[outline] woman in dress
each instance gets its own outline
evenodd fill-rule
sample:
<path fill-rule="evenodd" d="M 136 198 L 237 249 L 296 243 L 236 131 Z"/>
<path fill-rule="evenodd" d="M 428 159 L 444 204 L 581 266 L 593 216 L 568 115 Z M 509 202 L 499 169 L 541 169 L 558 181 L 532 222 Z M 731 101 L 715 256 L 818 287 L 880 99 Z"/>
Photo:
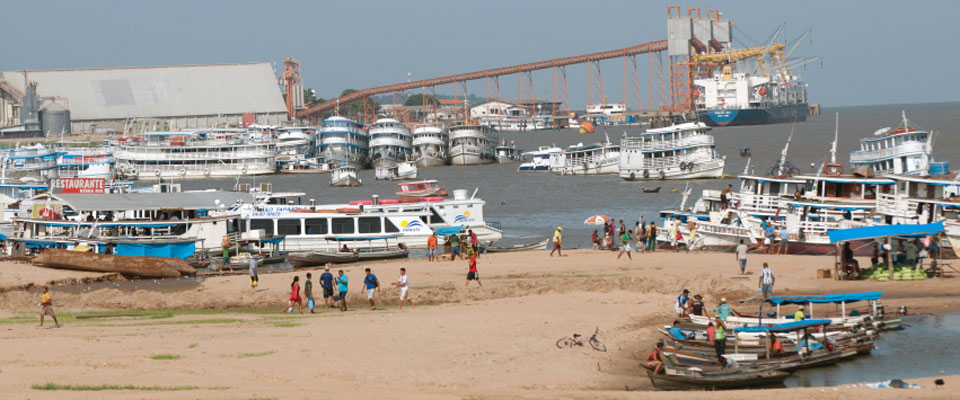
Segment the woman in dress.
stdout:
<path fill-rule="evenodd" d="M 302 313 L 302 307 L 303 309 L 301 294 L 300 296 L 300 291 L 299 276 L 294 276 L 293 281 L 291 284 L 291 293 L 288 304 L 288 307 L 283 310 L 286 312 L 292 312 L 295 304 L 300 308 L 299 312 Z"/>

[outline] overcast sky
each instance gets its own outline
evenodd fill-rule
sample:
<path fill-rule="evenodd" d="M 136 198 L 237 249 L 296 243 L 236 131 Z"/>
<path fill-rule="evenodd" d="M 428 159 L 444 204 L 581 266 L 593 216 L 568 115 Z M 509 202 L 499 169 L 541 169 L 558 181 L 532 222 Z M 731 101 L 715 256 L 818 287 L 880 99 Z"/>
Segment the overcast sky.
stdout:
<path fill-rule="evenodd" d="M 408 72 L 414 80 L 625 47 L 666 38 L 666 2 L 557 0 L 549 1 L 277 1 L 24 1 L 0 0 L 0 26 L 4 27 L 0 70 L 163 65 L 269 61 L 282 68 L 283 56 L 301 60 L 305 86 L 316 89 L 320 97 L 333 97 L 346 88 L 359 88 L 406 81 Z M 812 27 L 813 33 L 794 55 L 798 56 L 822 55 L 825 59 L 798 71 L 809 86 L 809 101 L 834 106 L 960 101 L 960 84 L 953 74 L 960 61 L 953 27 L 960 12 L 960 1 L 856 1 L 810 0 L 801 2 L 759 1 L 673 3 L 686 7 L 718 8 L 738 26 L 733 35 L 742 46 L 763 43 L 781 22 L 786 22 L 785 37 L 791 40 Z M 602 63 L 604 89 L 610 102 L 622 98 L 622 61 L 612 60 Z M 576 66 L 567 69 L 571 108 L 582 108 L 586 98 L 586 67 Z M 551 71 L 535 74 L 535 96 L 551 98 Z M 517 76 L 501 78 L 501 97 L 517 97 Z M 644 104 L 647 96 L 647 57 L 638 58 Z M 474 94 L 485 96 L 484 82 L 476 82 L 467 89 Z M 451 85 L 437 91 L 452 93 Z"/>

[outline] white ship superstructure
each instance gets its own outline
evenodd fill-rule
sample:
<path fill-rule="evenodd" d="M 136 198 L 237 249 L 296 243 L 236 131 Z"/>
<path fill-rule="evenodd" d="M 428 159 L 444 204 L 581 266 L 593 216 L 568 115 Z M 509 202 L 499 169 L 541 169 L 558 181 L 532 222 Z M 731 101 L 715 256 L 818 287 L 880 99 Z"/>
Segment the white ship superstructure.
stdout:
<path fill-rule="evenodd" d="M 133 179 L 178 178 L 196 178 L 258 175 L 276 173 L 276 147 L 272 141 L 251 143 L 232 135 L 221 134 L 211 137 L 206 133 L 186 132 L 151 132 L 135 138 L 122 138 L 116 142 L 114 154 L 117 170 L 127 177 Z"/>
<path fill-rule="evenodd" d="M 102 146 L 89 146 L 67 145 L 60 148 L 57 155 L 57 162 L 58 176 L 68 178 L 76 177 L 83 178 L 100 178 L 111 179 L 114 175 L 113 167 L 114 163 L 113 148 Z"/>
<path fill-rule="evenodd" d="M 398 163 L 413 158 L 412 138 L 409 130 L 400 121 L 390 118 L 379 119 L 369 127 L 369 154 L 370 162 L 373 168 L 391 168 L 396 167 Z"/>
<path fill-rule="evenodd" d="M 458 124 L 449 128 L 450 148 L 450 157 L 452 165 L 467 165 L 488 164 L 496 161 L 494 150 L 499 140 L 499 136 L 497 132 L 489 126 L 472 124 Z"/>
<path fill-rule="evenodd" d="M 0 148 L 0 179 L 41 178 L 49 176 L 57 167 L 57 163 L 56 152 L 51 148 L 38 143 L 34 145 L 20 146 L 13 148 Z"/>
<path fill-rule="evenodd" d="M 316 142 L 317 136 L 315 128 L 305 127 L 282 127 L 277 130 L 276 138 L 277 154 L 277 161 L 281 170 L 291 170 L 301 168 L 311 168 L 316 167 L 319 163 L 316 156 Z"/>
<path fill-rule="evenodd" d="M 554 146 L 540 146 L 537 150 L 523 153 L 524 156 L 529 156 L 531 161 L 524 162 L 518 167 L 518 171 L 548 171 L 550 168 L 550 160 L 552 155 L 562 155 L 564 149 Z"/>
<path fill-rule="evenodd" d="M 627 180 L 720 178 L 723 173 L 725 161 L 717 152 L 714 137 L 708 133 L 710 127 L 700 122 L 691 122 L 661 128 L 649 129 L 639 136 L 625 136 L 621 141 L 621 152 L 619 160 L 619 176 Z"/>
<path fill-rule="evenodd" d="M 417 167 L 426 167 L 441 166 L 447 163 L 449 151 L 449 141 L 448 132 L 440 126 L 434 125 L 419 125 L 414 127 L 412 144 L 413 148 L 413 154 Z"/>
<path fill-rule="evenodd" d="M 335 169 L 345 163 L 352 167 L 363 168 L 368 164 L 369 140 L 367 132 L 355 121 L 339 116 L 333 116 L 323 121 L 320 131 L 320 140 L 318 150 L 319 156 L 323 158 L 323 162 Z"/>
<path fill-rule="evenodd" d="M 893 174 L 924 175 L 930 173 L 930 167 L 933 162 L 933 144 L 934 134 L 910 125 L 904 112 L 901 125 L 896 129 L 887 127 L 877 130 L 872 137 L 860 139 L 860 149 L 850 152 L 850 163 L 853 168 L 865 166 L 875 175 Z"/>
<path fill-rule="evenodd" d="M 584 144 L 580 143 L 570 146 L 562 154 L 551 154 L 551 172 L 558 175 L 598 175 L 617 174 L 619 170 L 620 156 L 620 145 L 610 143 L 609 137 L 605 143 Z"/>

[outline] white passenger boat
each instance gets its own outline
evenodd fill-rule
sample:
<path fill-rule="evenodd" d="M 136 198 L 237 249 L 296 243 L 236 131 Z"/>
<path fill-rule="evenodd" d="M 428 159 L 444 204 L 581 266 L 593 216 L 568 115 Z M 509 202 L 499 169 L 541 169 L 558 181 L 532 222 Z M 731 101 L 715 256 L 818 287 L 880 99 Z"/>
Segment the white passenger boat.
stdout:
<path fill-rule="evenodd" d="M 412 137 L 410 132 L 400 121 L 390 118 L 379 119 L 369 127 L 369 153 L 370 163 L 373 168 L 387 167 L 388 168 L 396 167 L 398 163 L 413 159 Z"/>
<path fill-rule="evenodd" d="M 608 137 L 606 142 L 585 145 L 581 143 L 568 147 L 562 154 L 551 154 L 551 172 L 558 175 L 602 175 L 617 174 L 619 170 L 620 146 L 610 143 Z"/>
<path fill-rule="evenodd" d="M 464 231 L 473 230 L 482 242 L 497 241 L 503 237 L 497 222 L 489 222 L 484 219 L 484 201 L 475 195 L 469 196 L 467 190 L 455 190 L 453 199 L 434 198 L 378 199 L 352 201 L 348 204 L 303 204 L 301 200 L 302 193 L 281 195 L 285 197 L 265 200 L 256 204 L 237 204 L 225 212 L 239 212 L 244 222 L 240 228 L 245 231 L 262 230 L 267 235 L 285 235 L 285 247 L 290 251 L 335 251 L 337 244 L 332 238 L 356 238 L 354 250 L 362 249 L 368 245 L 363 239 L 399 234 L 397 241 L 408 247 L 426 247 L 427 240 L 436 230 L 444 228 Z M 369 246 L 380 246 L 374 242 Z"/>
<path fill-rule="evenodd" d="M 391 167 L 377 167 L 375 171 L 376 179 L 381 180 L 393 180 L 416 179 L 418 174 L 418 169 L 416 165 L 413 161 L 403 161 Z"/>
<path fill-rule="evenodd" d="M 483 124 L 488 126 L 500 132 L 530 132 L 538 130 L 543 130 L 548 128 L 547 122 L 544 118 L 514 117 L 503 117 L 505 118 L 488 119 L 484 119 Z"/>
<path fill-rule="evenodd" d="M 332 170 L 331 177 L 330 186 L 337 187 L 345 187 L 360 186 L 362 182 L 359 176 L 359 170 L 355 167 L 344 164 L 342 166 Z"/>
<path fill-rule="evenodd" d="M 896 128 L 885 127 L 874 132 L 872 137 L 860 139 L 860 149 L 852 151 L 850 155 L 850 163 L 853 168 L 863 167 L 867 168 L 875 175 L 896 174 L 919 175 L 928 175 L 933 161 L 933 142 L 935 134 L 911 125 L 903 111 L 901 124 Z M 942 170 L 933 173 L 945 173 L 948 171 Z"/>
<path fill-rule="evenodd" d="M 414 127 L 412 144 L 414 153 L 413 154 L 417 167 L 431 167 L 444 165 L 448 162 L 449 144 L 448 132 L 442 127 L 434 125 L 418 125 Z"/>
<path fill-rule="evenodd" d="M 281 170 L 288 170 L 317 168 L 319 164 L 323 164 L 316 158 L 316 142 L 317 136 L 315 128 L 305 127 L 282 127 L 277 129 L 276 137 L 277 155 L 277 162 Z"/>
<path fill-rule="evenodd" d="M 82 146 L 69 144 L 59 148 L 57 156 L 57 175 L 60 177 L 103 178 L 110 179 L 114 177 L 114 162 L 113 151 L 111 148 L 103 146 Z"/>
<path fill-rule="evenodd" d="M 450 157 L 452 165 L 472 165 L 493 163 L 495 159 L 494 149 L 499 141 L 499 136 L 497 132 L 488 126 L 472 124 L 458 124 L 449 128 L 450 148 Z"/>
<path fill-rule="evenodd" d="M 626 180 L 646 180 L 716 178 L 722 177 L 725 161 L 717 152 L 714 137 L 707 133 L 711 127 L 699 122 L 691 122 L 661 128 L 649 129 L 639 136 L 624 136 L 621 141 L 621 152 L 619 160 L 619 176 Z"/>
<path fill-rule="evenodd" d="M 38 143 L 34 145 L 20 146 L 13 148 L 0 148 L 0 179 L 40 178 L 44 178 L 51 175 L 55 170 L 57 166 L 56 150 Z"/>
<path fill-rule="evenodd" d="M 540 146 L 537 150 L 523 153 L 523 156 L 529 156 L 531 161 L 524 162 L 518 167 L 518 171 L 549 171 L 550 167 L 550 157 L 555 154 L 560 155 L 563 153 L 563 149 L 555 146 Z"/>
<path fill-rule="evenodd" d="M 339 166 L 345 163 L 356 168 L 364 168 L 368 165 L 369 138 L 367 133 L 359 123 L 343 117 L 333 116 L 323 121 L 321 125 L 318 152 L 326 164 L 333 166 Z"/>
<path fill-rule="evenodd" d="M 888 224 L 924 224 L 942 221 L 949 243 L 945 243 L 944 249 L 949 248 L 956 256 L 960 245 L 960 179 L 957 171 L 946 174 L 922 176 L 899 174 L 888 175 L 885 177 L 894 180 L 893 190 L 887 193 L 879 193 L 876 211 Z"/>
<path fill-rule="evenodd" d="M 180 178 L 195 178 L 245 176 L 276 173 L 276 147 L 272 141 L 251 143 L 230 134 L 222 134 L 186 132 L 156 132 L 146 133 L 142 137 L 120 138 L 114 145 L 114 154 L 117 170 L 130 179 Z"/>

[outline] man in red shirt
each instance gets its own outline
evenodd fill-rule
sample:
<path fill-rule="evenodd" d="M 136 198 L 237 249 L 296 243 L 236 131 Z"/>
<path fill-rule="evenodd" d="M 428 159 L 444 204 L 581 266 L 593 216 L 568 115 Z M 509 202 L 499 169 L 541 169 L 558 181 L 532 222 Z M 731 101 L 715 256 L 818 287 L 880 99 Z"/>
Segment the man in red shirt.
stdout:
<path fill-rule="evenodd" d="M 663 370 L 664 366 L 661 356 L 663 346 L 663 342 L 658 342 L 655 347 L 650 353 L 647 360 L 647 365 L 651 368 L 653 368 L 653 374 L 659 374 Z"/>
<path fill-rule="evenodd" d="M 465 284 L 465 289 L 467 288 L 471 280 L 475 280 L 478 284 L 482 290 L 482 285 L 477 271 L 477 267 L 475 253 L 471 253 L 469 259 L 469 266 L 468 273 Z"/>
<path fill-rule="evenodd" d="M 437 244 L 436 232 L 434 233 L 427 239 L 428 251 L 428 261 L 435 261 L 435 255 Z"/>

